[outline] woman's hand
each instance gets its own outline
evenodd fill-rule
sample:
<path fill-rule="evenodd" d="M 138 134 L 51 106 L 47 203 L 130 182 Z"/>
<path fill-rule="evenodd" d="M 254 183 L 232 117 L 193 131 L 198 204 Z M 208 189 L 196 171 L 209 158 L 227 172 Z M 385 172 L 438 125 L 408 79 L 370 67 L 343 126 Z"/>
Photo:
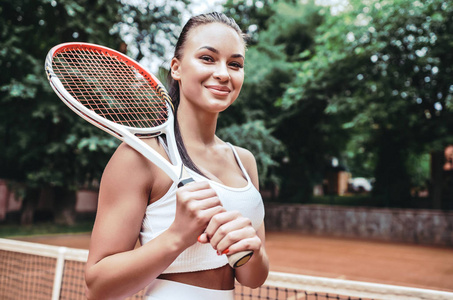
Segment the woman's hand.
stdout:
<path fill-rule="evenodd" d="M 169 230 L 180 236 L 181 241 L 185 247 L 188 247 L 195 243 L 200 235 L 204 232 L 214 215 L 225 212 L 225 211 L 215 191 L 210 186 L 208 182 L 193 182 L 180 188 L 176 192 L 176 197 L 177 201 L 176 208 L 175 219 Z"/>
<path fill-rule="evenodd" d="M 256 251 L 260 250 L 262 242 L 258 236 L 256 231 L 252 226 L 251 221 L 247 218 L 243 217 L 238 211 L 225 211 L 212 216 L 212 217 L 203 235 L 199 239 L 200 242 L 205 243 L 209 242 L 217 252 L 219 255 L 224 254 L 230 255 L 242 251 L 249 250 Z"/>

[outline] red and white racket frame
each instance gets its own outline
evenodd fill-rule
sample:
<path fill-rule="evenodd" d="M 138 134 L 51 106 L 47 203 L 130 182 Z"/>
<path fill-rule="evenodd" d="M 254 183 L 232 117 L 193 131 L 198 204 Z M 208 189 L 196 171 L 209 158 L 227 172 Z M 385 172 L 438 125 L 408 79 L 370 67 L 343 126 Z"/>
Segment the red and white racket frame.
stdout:
<path fill-rule="evenodd" d="M 168 95 L 163 86 L 156 77 L 145 70 L 139 64 L 120 52 L 98 45 L 86 43 L 65 43 L 53 47 L 48 53 L 45 62 L 45 68 L 48 79 L 52 88 L 62 101 L 72 110 L 81 117 L 95 126 L 126 143 L 162 169 L 174 181 L 179 183 L 183 175 L 184 166 L 178 153 L 176 142 L 174 136 L 174 120 L 173 109 Z M 76 48 L 82 46 L 95 50 L 102 51 L 118 58 L 140 71 L 140 74 L 150 82 L 157 89 L 161 91 L 161 95 L 166 101 L 168 117 L 164 123 L 151 129 L 147 128 L 135 128 L 117 124 L 96 114 L 82 104 L 67 91 L 60 80 L 55 74 L 52 67 L 52 60 L 55 55 L 71 47 Z M 152 148 L 140 139 L 154 137 L 165 133 L 168 146 L 170 149 L 169 154 L 171 159 L 175 164 L 171 164 Z"/>

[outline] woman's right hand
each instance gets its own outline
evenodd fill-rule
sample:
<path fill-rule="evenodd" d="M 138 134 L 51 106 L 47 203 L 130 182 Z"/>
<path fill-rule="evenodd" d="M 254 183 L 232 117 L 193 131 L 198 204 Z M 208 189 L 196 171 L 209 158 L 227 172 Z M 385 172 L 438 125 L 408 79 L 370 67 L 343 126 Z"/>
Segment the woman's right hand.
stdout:
<path fill-rule="evenodd" d="M 176 206 L 175 220 L 169 229 L 175 234 L 179 236 L 185 247 L 189 247 L 195 243 L 200 235 L 204 232 L 212 217 L 217 214 L 226 211 L 223 207 L 215 191 L 211 187 L 208 182 L 204 181 L 202 182 L 192 182 L 180 188 L 176 192 L 176 197 L 177 201 Z"/>

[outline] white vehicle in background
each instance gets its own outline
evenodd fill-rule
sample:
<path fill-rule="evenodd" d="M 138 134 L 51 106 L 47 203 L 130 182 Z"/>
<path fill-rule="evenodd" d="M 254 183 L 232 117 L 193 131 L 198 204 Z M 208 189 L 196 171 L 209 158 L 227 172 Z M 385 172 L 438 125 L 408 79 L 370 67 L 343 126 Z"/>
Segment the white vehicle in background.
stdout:
<path fill-rule="evenodd" d="M 356 193 L 365 192 L 370 192 L 372 189 L 372 185 L 370 181 L 370 180 L 367 179 L 362 177 L 358 177 L 356 178 L 352 178 L 348 180 L 349 185 L 351 192 L 358 192 Z"/>

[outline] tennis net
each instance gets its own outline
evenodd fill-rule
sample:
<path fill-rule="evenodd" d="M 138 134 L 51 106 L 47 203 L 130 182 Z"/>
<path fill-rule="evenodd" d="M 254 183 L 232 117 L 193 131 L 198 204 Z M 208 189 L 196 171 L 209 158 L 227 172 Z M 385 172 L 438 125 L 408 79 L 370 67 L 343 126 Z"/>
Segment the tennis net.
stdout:
<path fill-rule="evenodd" d="M 0 239 L 0 299 L 8 300 L 27 299 L 49 300 L 66 299 L 70 300 L 85 299 L 84 267 L 88 254 L 87 250 L 67 248 L 5 239 Z M 275 300 L 296 300 L 347 299 L 351 300 L 364 299 L 453 299 L 453 293 L 441 291 L 362 282 L 274 272 L 270 272 L 269 276 L 265 284 L 261 288 L 251 289 L 236 283 L 235 294 L 235 300 L 256 300 L 260 299 Z M 142 291 L 127 299 L 140 299 L 144 296 Z"/>

